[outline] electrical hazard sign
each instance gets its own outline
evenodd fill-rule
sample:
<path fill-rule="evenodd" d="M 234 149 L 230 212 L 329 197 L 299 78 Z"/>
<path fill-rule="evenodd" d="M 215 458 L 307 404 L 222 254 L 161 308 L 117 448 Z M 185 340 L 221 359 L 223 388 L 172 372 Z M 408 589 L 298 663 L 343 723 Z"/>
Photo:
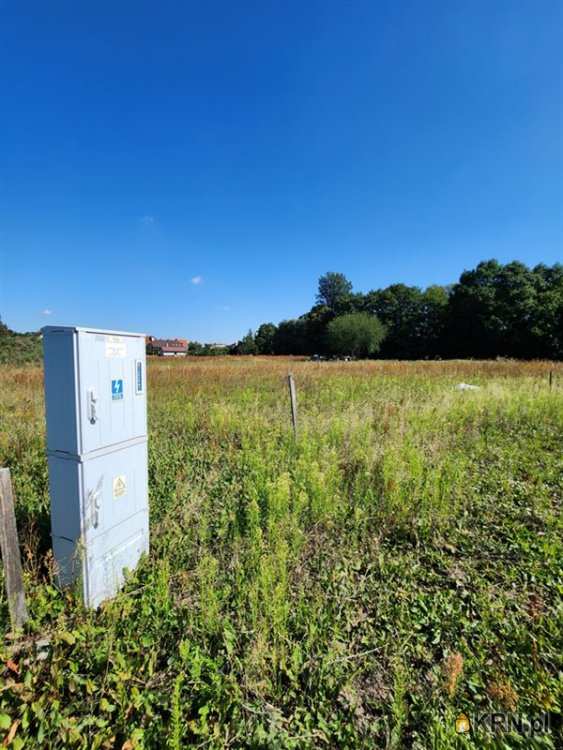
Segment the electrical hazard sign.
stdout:
<path fill-rule="evenodd" d="M 111 381 L 112 400 L 116 401 L 117 400 L 123 400 L 123 379 L 115 379 Z"/>

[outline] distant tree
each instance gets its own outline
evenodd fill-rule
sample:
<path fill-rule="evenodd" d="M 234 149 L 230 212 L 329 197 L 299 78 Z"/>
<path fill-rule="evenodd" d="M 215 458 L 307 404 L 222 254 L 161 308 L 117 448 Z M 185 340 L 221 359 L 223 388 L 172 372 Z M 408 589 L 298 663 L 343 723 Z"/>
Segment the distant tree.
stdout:
<path fill-rule="evenodd" d="M 197 356 L 202 354 L 204 347 L 200 342 L 194 341 L 190 341 L 188 344 L 187 355 L 193 355 Z"/>
<path fill-rule="evenodd" d="M 445 345 L 444 338 L 447 316 L 449 297 L 449 291 L 445 286 L 432 285 L 422 293 L 418 324 L 418 356 L 436 356 L 445 354 Z"/>
<path fill-rule="evenodd" d="M 419 288 L 402 284 L 394 284 L 384 289 L 370 292 L 365 299 L 365 308 L 367 312 L 377 316 L 387 329 L 387 335 L 381 351 L 382 356 L 392 358 L 417 358 L 426 355 L 423 330 L 424 304 L 423 294 Z"/>
<path fill-rule="evenodd" d="M 0 363 L 6 363 L 15 365 L 38 362 L 42 356 L 42 340 L 40 334 L 36 332 L 17 333 L 9 328 L 0 320 Z"/>
<path fill-rule="evenodd" d="M 307 354 L 323 354 L 327 352 L 326 343 L 326 329 L 328 324 L 335 316 L 335 312 L 323 304 L 316 304 L 310 311 L 299 318 L 301 329 L 300 353 Z"/>
<path fill-rule="evenodd" d="M 510 296 L 510 282 L 502 277 L 503 268 L 499 262 L 493 259 L 479 263 L 475 269 L 463 272 L 458 283 L 454 285 L 449 301 L 447 332 L 449 355 L 464 357 L 490 357 L 509 354 L 511 349 L 507 344 L 510 325 L 506 313 L 506 304 Z M 506 286 L 502 295 L 505 299 L 501 302 L 500 288 Z"/>
<path fill-rule="evenodd" d="M 530 324 L 531 339 L 533 348 L 533 356 L 558 359 L 563 359 L 563 265 L 559 264 L 550 267 L 540 264 L 533 269 L 534 284 L 536 289 L 536 305 L 531 315 Z"/>
<path fill-rule="evenodd" d="M 364 303 L 365 295 L 361 293 L 351 293 L 340 297 L 339 297 L 333 309 L 336 316 L 342 315 L 355 312 L 364 312 Z"/>
<path fill-rule="evenodd" d="M 330 272 L 320 278 L 316 305 L 296 320 L 282 321 L 272 337 L 272 349 L 275 354 L 321 354 L 329 351 L 328 329 L 332 321 L 361 312 L 377 317 L 387 331 L 379 352 L 380 357 L 417 359 L 435 356 L 488 358 L 498 356 L 563 358 L 563 267 L 560 263 L 550 267 L 541 264 L 532 269 L 516 261 L 504 265 L 495 260 L 480 262 L 474 269 L 462 272 L 458 282 L 449 286 L 430 286 L 425 290 L 403 284 L 395 284 L 363 294 L 352 292 L 352 285 L 342 274 Z M 267 346 L 257 334 L 255 342 L 259 351 Z M 264 330 L 272 331 L 269 323 Z"/>
<path fill-rule="evenodd" d="M 532 356 L 533 343 L 532 324 L 533 315 L 537 305 L 537 289 L 533 272 L 521 262 L 514 261 L 501 267 L 500 271 L 495 280 L 495 296 L 494 313 L 499 325 L 498 348 L 498 353 L 504 355 L 518 357 Z"/>
<path fill-rule="evenodd" d="M 254 338 L 257 353 L 261 354 L 270 355 L 274 353 L 274 339 L 277 328 L 273 323 L 263 323 L 258 329 Z"/>
<path fill-rule="evenodd" d="M 214 344 L 208 344 L 204 344 L 200 353 L 204 356 L 221 356 L 231 354 L 229 346 L 225 346 Z"/>
<path fill-rule="evenodd" d="M 236 353 L 244 355 L 252 355 L 257 353 L 257 350 L 252 330 L 249 330 L 242 340 L 237 343 L 236 348 Z"/>
<path fill-rule="evenodd" d="M 377 318 L 367 313 L 351 313 L 336 318 L 329 323 L 327 329 L 327 338 L 330 351 L 338 355 L 349 355 L 359 357 L 365 357 L 376 354 L 385 335 L 385 328 Z"/>
<path fill-rule="evenodd" d="M 297 320 L 287 320 L 280 322 L 275 334 L 273 345 L 275 354 L 303 354 L 308 353 L 307 326 L 307 322 L 301 318 Z"/>
<path fill-rule="evenodd" d="M 318 284 L 317 303 L 325 306 L 332 310 L 337 310 L 340 305 L 352 294 L 352 284 L 342 273 L 328 272 L 320 277 Z"/>

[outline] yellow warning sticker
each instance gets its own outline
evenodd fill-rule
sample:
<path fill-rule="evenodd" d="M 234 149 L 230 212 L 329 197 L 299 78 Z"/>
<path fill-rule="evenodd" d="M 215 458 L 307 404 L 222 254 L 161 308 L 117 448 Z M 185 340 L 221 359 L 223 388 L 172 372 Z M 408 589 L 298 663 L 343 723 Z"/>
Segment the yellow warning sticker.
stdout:
<path fill-rule="evenodd" d="M 116 499 L 122 496 L 126 495 L 127 491 L 126 475 L 119 475 L 113 478 L 113 499 Z"/>

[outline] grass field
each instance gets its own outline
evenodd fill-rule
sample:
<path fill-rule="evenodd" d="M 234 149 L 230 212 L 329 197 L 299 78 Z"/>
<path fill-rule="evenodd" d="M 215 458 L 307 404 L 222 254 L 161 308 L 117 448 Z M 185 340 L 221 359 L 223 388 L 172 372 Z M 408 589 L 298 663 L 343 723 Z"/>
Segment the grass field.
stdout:
<path fill-rule="evenodd" d="M 49 546 L 49 510 L 41 368 L 0 367 L 0 463 L 12 468 L 31 620 L 23 637 L 3 640 L 0 686 L 0 740 L 14 748 L 313 748 L 556 748 L 560 740 L 563 655 L 561 501 L 563 493 L 563 367 L 548 362 L 313 363 L 263 358 L 222 359 L 149 363 L 151 551 L 117 598 L 96 612 L 85 611 L 72 592 L 60 593 L 55 586 Z M 453 722 L 461 711 L 472 717 L 489 709 L 531 716 L 550 711 L 552 733 L 535 739 L 478 732 L 457 736 Z M 296 377 L 299 406 L 299 440 L 292 439 L 286 377 L 289 366 Z M 9 629 L 6 600 L 0 600 L 0 629 Z M 460 392 L 453 386 L 461 381 L 478 384 L 481 390 Z M 550 368 L 555 374 L 553 389 L 547 382 Z"/>

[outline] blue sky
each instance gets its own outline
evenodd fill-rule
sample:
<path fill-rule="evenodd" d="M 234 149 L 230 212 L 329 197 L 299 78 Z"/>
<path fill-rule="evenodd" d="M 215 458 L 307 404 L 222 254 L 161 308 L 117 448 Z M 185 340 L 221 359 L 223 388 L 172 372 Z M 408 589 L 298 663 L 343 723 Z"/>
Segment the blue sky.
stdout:
<path fill-rule="evenodd" d="M 343 271 L 360 291 L 399 281 L 422 286 L 455 281 L 462 270 L 486 258 L 552 263 L 563 260 L 562 20 L 559 0 L 462 0 L 255 2 L 82 2 L 0 0 L 0 76 L 3 102 L 0 132 L 0 315 L 13 329 L 32 330 L 48 323 L 95 325 L 210 341 L 233 341 L 261 322 L 295 316 L 310 308 L 319 275 L 328 270 Z"/>

